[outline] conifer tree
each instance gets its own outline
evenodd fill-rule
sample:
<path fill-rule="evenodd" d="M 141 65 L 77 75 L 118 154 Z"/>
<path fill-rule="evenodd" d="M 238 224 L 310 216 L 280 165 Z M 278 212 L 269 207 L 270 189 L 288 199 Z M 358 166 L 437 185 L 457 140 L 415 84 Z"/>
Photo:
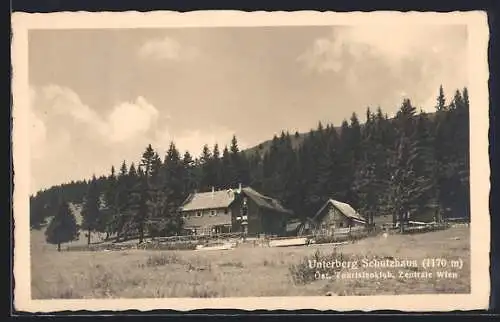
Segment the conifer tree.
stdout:
<path fill-rule="evenodd" d="M 182 228 L 182 220 L 178 211 L 179 207 L 186 198 L 189 192 L 189 191 L 185 189 L 186 185 L 185 185 L 188 174 L 184 161 L 189 163 L 189 154 L 182 161 L 179 152 L 173 142 L 171 142 L 165 158 L 164 166 L 165 180 L 165 184 L 162 188 L 160 201 L 157 205 L 162 221 L 161 222 L 161 234 L 168 235 L 179 233 Z"/>
<path fill-rule="evenodd" d="M 244 181 L 248 181 L 248 170 L 245 157 L 240 151 L 237 138 L 234 134 L 229 148 L 229 159 L 228 168 L 224 169 L 227 173 L 229 181 L 228 184 L 231 187 L 236 187 L 240 183 L 244 184 Z"/>
<path fill-rule="evenodd" d="M 99 222 L 101 214 L 101 193 L 97 184 L 97 180 L 95 176 L 93 176 L 89 186 L 88 190 L 83 207 L 82 212 L 82 228 L 87 230 L 87 242 L 90 246 L 91 238 L 91 233 L 98 230 L 99 226 Z"/>
<path fill-rule="evenodd" d="M 357 204 L 357 208 L 367 221 L 368 225 L 372 225 L 375 214 L 382 211 L 384 200 L 383 196 L 388 184 L 384 174 L 384 165 L 387 156 L 383 154 L 386 150 L 383 146 L 381 135 L 380 119 L 383 118 L 381 109 L 379 108 L 376 115 L 372 113 L 368 106 L 366 113 L 366 122 L 361 135 L 362 158 L 357 163 L 351 188 L 356 195 Z"/>
<path fill-rule="evenodd" d="M 148 203 L 150 199 L 150 195 L 148 187 L 148 180 L 144 172 L 145 171 L 140 171 L 136 178 L 135 185 L 133 189 L 129 190 L 129 197 L 130 203 L 127 209 L 129 213 L 129 222 L 128 233 L 132 231 L 139 234 L 139 243 L 142 243 L 144 240 L 148 216 Z"/>
<path fill-rule="evenodd" d="M 213 181 L 212 185 L 215 187 L 220 188 L 222 175 L 221 172 L 221 158 L 219 149 L 219 145 L 215 142 L 213 149 L 211 164 L 211 172 L 213 172 Z"/>
<path fill-rule="evenodd" d="M 115 219 L 117 212 L 117 179 L 114 166 L 112 166 L 110 175 L 107 178 L 107 183 L 106 188 L 104 192 L 104 201 L 105 207 L 100 212 L 100 216 L 98 224 L 98 231 L 106 233 L 106 241 L 110 235 L 116 232 L 116 224 Z"/>
<path fill-rule="evenodd" d="M 137 177 L 138 173 L 134 162 L 132 162 L 130 166 L 128 176 L 129 174 L 129 179 L 132 181 L 136 179 L 137 179 Z"/>
<path fill-rule="evenodd" d="M 244 166 L 245 168 L 244 162 L 240 153 L 237 139 L 234 134 L 231 141 L 230 149 L 229 147 L 230 153 L 230 167 L 229 169 L 230 181 L 229 183 L 231 187 L 237 186 L 242 180 L 242 172 L 245 171 Z"/>
<path fill-rule="evenodd" d="M 232 172 L 231 165 L 231 158 L 229 150 L 227 146 L 225 146 L 223 150 L 222 159 L 222 186 L 227 188 L 231 188 L 231 170 Z"/>
<path fill-rule="evenodd" d="M 117 234 L 117 241 L 119 241 L 121 236 L 124 232 L 128 219 L 127 213 L 127 209 L 129 205 L 129 190 L 131 187 L 131 183 L 129 177 L 129 171 L 125 161 L 123 161 L 121 166 L 120 171 L 116 179 L 115 198 L 115 203 L 112 222 L 114 227 L 113 227 L 112 231 Z"/>
<path fill-rule="evenodd" d="M 58 251 L 61 251 L 61 244 L 72 241 L 77 240 L 79 235 L 78 228 L 74 215 L 69 207 L 68 203 L 61 200 L 58 211 L 52 219 L 45 232 L 46 240 L 48 243 L 57 245 Z"/>
<path fill-rule="evenodd" d="M 416 124 L 416 143 L 418 151 L 418 154 L 414 162 L 414 167 L 416 175 L 425 178 L 425 182 L 426 186 L 423 190 L 418 201 L 418 211 L 422 213 L 429 209 L 433 209 L 435 214 L 434 217 L 435 221 L 441 221 L 441 213 L 439 207 L 439 186 L 437 180 L 439 170 L 435 154 L 434 145 L 434 140 L 431 120 L 425 112 L 421 112 L 417 117 Z"/>
<path fill-rule="evenodd" d="M 125 161 L 123 161 L 122 166 L 121 164 L 119 176 L 121 177 L 125 177 L 128 173 L 128 169 Z"/>
<path fill-rule="evenodd" d="M 151 218 L 156 216 L 156 206 L 159 201 L 159 195 L 160 185 L 162 184 L 161 167 L 162 165 L 161 160 L 158 154 L 153 148 L 150 143 L 146 148 L 142 155 L 136 183 L 131 192 L 130 196 L 131 200 L 132 219 L 133 227 L 139 232 L 139 243 L 143 243 L 147 229 L 151 226 Z"/>
<path fill-rule="evenodd" d="M 421 152 L 416 134 L 415 123 L 415 116 L 416 108 L 412 106 L 410 100 L 405 99 L 396 117 L 395 122 L 399 136 L 400 137 L 397 143 L 397 151 L 393 158 L 391 181 L 391 193 L 394 218 L 393 222 L 399 222 L 401 232 L 404 232 L 404 228 L 409 219 L 409 216 L 421 207 L 421 198 L 431 187 L 428 178 L 418 173 L 416 163 L 421 156 Z"/>
<path fill-rule="evenodd" d="M 239 151 L 238 142 L 235 135 L 234 134 L 231 141 L 230 150 L 232 156 L 233 154 L 233 157 L 238 154 Z"/>
<path fill-rule="evenodd" d="M 190 151 L 186 151 L 183 156 L 182 164 L 185 170 L 186 175 L 184 178 L 184 188 L 183 188 L 186 193 L 190 193 L 194 191 L 196 189 L 197 185 L 195 171 L 194 172 L 195 162 L 189 152 Z"/>
<path fill-rule="evenodd" d="M 438 111 L 445 111 L 446 109 L 446 101 L 444 93 L 443 87 L 444 86 L 440 85 L 439 90 L 439 94 L 437 98 L 437 102 L 436 109 Z"/>
<path fill-rule="evenodd" d="M 142 157 L 140 167 L 144 170 L 144 174 L 146 178 L 150 179 L 153 166 L 153 164 L 155 161 L 156 154 L 151 144 L 149 144 L 143 154 Z"/>
<path fill-rule="evenodd" d="M 169 147 L 165 160 L 165 164 L 164 164 L 166 184 L 172 192 L 172 197 L 175 203 L 179 205 L 186 197 L 188 192 L 184 190 L 184 185 L 185 169 L 182 162 L 179 151 L 177 149 L 174 143 L 172 142 Z"/>
<path fill-rule="evenodd" d="M 213 171 L 212 154 L 209 147 L 205 144 L 202 151 L 200 158 L 201 170 L 201 183 L 200 185 L 202 190 L 208 190 L 214 183 L 215 175 Z"/>

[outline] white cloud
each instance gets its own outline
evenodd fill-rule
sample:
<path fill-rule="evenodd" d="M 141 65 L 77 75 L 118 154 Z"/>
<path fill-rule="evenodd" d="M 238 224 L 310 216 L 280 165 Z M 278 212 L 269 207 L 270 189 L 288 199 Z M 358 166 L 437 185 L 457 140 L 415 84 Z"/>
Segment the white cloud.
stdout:
<path fill-rule="evenodd" d="M 150 131 L 159 115 L 159 111 L 143 97 L 139 96 L 135 101 L 121 103 L 115 106 L 109 114 L 101 115 L 87 105 L 83 103 L 77 93 L 68 88 L 55 85 L 50 85 L 40 88 L 31 88 L 29 114 L 30 119 L 31 165 L 33 181 L 37 186 L 32 187 L 33 191 L 56 184 L 75 179 L 89 178 L 93 174 L 100 175 L 108 172 L 111 165 L 119 166 L 123 159 L 130 160 L 137 159 L 146 145 L 154 139 Z"/>
<path fill-rule="evenodd" d="M 114 108 L 108 118 L 110 132 L 108 138 L 114 142 L 119 142 L 127 140 L 136 135 L 141 135 L 148 131 L 159 114 L 158 110 L 154 106 L 149 103 L 142 97 L 138 97 L 135 102 L 132 103 L 128 102 L 122 103 Z"/>
<path fill-rule="evenodd" d="M 298 61 L 303 62 L 309 70 L 315 70 L 319 72 L 330 71 L 337 72 L 341 71 L 343 65 L 340 59 L 341 53 L 341 43 L 330 40 L 330 39 L 322 38 L 315 40 L 311 48 L 298 57 Z"/>
<path fill-rule="evenodd" d="M 34 107 L 33 105 L 36 99 L 36 91 L 30 88 L 30 96 L 28 112 L 28 116 L 30 120 L 30 149 L 32 158 L 37 159 L 41 158 L 43 155 L 43 144 L 45 143 L 46 135 L 47 130 L 44 123 L 38 115 L 34 111 Z"/>
<path fill-rule="evenodd" d="M 112 142 L 117 142 L 129 139 L 135 135 L 139 135 L 145 133 L 150 127 L 159 114 L 158 110 L 144 98 L 140 96 L 133 102 L 123 102 L 114 107 L 112 111 L 107 116 L 102 116 L 81 101 L 80 96 L 70 89 L 56 85 L 50 85 L 40 89 L 39 93 L 35 94 L 38 113 L 47 116 L 47 122 L 59 122 L 65 119 L 72 121 L 87 128 L 92 135 L 96 135 L 101 139 L 109 140 Z"/>
<path fill-rule="evenodd" d="M 147 59 L 160 60 L 172 60 L 176 61 L 183 60 L 191 60 L 197 57 L 199 53 L 197 49 L 193 47 L 182 46 L 178 41 L 167 36 L 161 39 L 156 39 L 150 40 L 144 43 L 140 48 L 138 52 L 139 57 Z"/>
<path fill-rule="evenodd" d="M 43 98 L 49 102 L 50 106 L 46 106 L 51 109 L 50 113 L 64 114 L 68 114 L 76 120 L 85 123 L 100 122 L 99 115 L 87 105 L 83 104 L 79 97 L 75 92 L 68 88 L 66 88 L 56 85 L 50 85 L 42 88 L 42 92 Z"/>
<path fill-rule="evenodd" d="M 137 163 L 146 147 L 150 142 L 163 159 L 163 157 L 172 139 L 181 153 L 188 151 L 196 158 L 200 155 L 204 144 L 209 144 L 211 149 L 215 143 L 219 144 L 221 154 L 225 144 L 230 145 L 234 131 L 228 128 L 212 125 L 195 130 L 186 130 L 177 135 L 171 135 L 169 123 L 164 123 L 162 128 L 158 128 L 157 118 L 170 119 L 168 115 L 163 117 L 159 111 L 143 97 L 139 96 L 135 101 L 118 103 L 108 114 L 102 115 L 83 103 L 78 94 L 68 88 L 56 85 L 51 85 L 40 88 L 32 88 L 31 95 L 30 115 L 31 129 L 30 133 L 31 143 L 31 160 L 32 192 L 60 183 L 89 178 L 94 174 L 98 176 L 108 174 L 113 164 L 117 170 L 124 159 L 129 166 L 133 162 Z M 240 149 L 246 148 L 247 144 L 240 140 L 239 145 Z"/>
<path fill-rule="evenodd" d="M 361 25 L 348 27 L 344 26 L 333 28 L 331 36 L 327 38 L 320 38 L 315 40 L 311 47 L 298 57 L 298 60 L 306 64 L 306 66 L 320 72 L 329 71 L 340 72 L 346 63 L 345 59 L 347 55 L 355 61 L 363 59 L 368 56 L 381 58 L 391 63 L 394 67 L 398 67 L 403 59 L 414 57 L 418 52 L 427 51 L 437 53 L 443 51 L 439 44 L 446 41 L 446 33 L 438 27 L 415 25 Z"/>
<path fill-rule="evenodd" d="M 383 83 L 388 92 L 386 100 L 382 103 L 394 105 L 401 99 L 401 86 L 408 87 L 407 96 L 427 110 L 432 109 L 435 104 L 429 106 L 431 96 L 437 95 L 438 87 L 442 84 L 451 96 L 455 88 L 461 88 L 467 84 L 466 34 L 465 29 L 459 26 L 417 25 L 377 25 L 339 26 L 333 28 L 330 36 L 316 39 L 297 59 L 310 73 L 332 73 L 343 79 L 348 90 L 360 91 L 364 89 L 371 94 L 363 95 L 366 100 L 362 104 L 380 104 L 380 97 L 375 100 L 370 95 L 380 95 L 381 89 L 380 84 Z"/>

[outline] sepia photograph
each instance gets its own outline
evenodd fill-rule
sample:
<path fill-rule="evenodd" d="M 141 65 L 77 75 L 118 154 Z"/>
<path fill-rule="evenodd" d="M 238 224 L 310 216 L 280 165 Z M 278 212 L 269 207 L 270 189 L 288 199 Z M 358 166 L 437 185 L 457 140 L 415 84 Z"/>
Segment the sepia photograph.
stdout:
<path fill-rule="evenodd" d="M 139 302 L 154 306 L 152 300 L 167 299 L 155 308 L 172 308 L 187 305 L 192 308 L 218 307 L 250 305 L 246 298 L 256 301 L 252 308 L 282 307 L 309 308 L 316 304 L 333 309 L 436 308 L 487 307 L 489 292 L 489 211 L 487 23 L 482 13 L 382 13 L 378 14 L 200 12 L 196 13 L 68 13 L 13 16 L 14 203 L 16 300 L 32 310 L 113 308 L 92 303 L 121 303 L 132 310 Z M 366 306 L 371 297 L 377 304 Z"/>

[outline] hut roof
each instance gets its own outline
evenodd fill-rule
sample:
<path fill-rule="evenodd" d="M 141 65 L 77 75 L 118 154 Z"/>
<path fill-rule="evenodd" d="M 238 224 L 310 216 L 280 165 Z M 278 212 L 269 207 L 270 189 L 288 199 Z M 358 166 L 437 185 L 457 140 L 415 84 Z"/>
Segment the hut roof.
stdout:
<path fill-rule="evenodd" d="M 364 218 L 352 208 L 349 204 L 338 201 L 333 199 L 329 199 L 318 211 L 313 218 L 315 220 L 319 219 L 324 209 L 329 205 L 331 205 L 341 212 L 343 215 L 354 220 L 362 222 L 366 222 L 365 218 Z"/>

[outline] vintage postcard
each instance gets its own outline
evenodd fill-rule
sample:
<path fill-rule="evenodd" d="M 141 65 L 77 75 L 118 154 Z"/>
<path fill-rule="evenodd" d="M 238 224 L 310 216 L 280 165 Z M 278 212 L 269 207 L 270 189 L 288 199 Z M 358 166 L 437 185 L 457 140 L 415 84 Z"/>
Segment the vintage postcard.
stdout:
<path fill-rule="evenodd" d="M 182 311 L 207 308 L 270 309 L 446 311 L 487 308 L 490 293 L 489 260 L 488 51 L 489 32 L 485 12 L 420 13 L 381 12 L 361 13 L 200 11 L 132 13 L 89 13 L 13 14 L 13 142 L 15 247 L 14 251 L 15 309 L 30 312 L 172 309 Z"/>

